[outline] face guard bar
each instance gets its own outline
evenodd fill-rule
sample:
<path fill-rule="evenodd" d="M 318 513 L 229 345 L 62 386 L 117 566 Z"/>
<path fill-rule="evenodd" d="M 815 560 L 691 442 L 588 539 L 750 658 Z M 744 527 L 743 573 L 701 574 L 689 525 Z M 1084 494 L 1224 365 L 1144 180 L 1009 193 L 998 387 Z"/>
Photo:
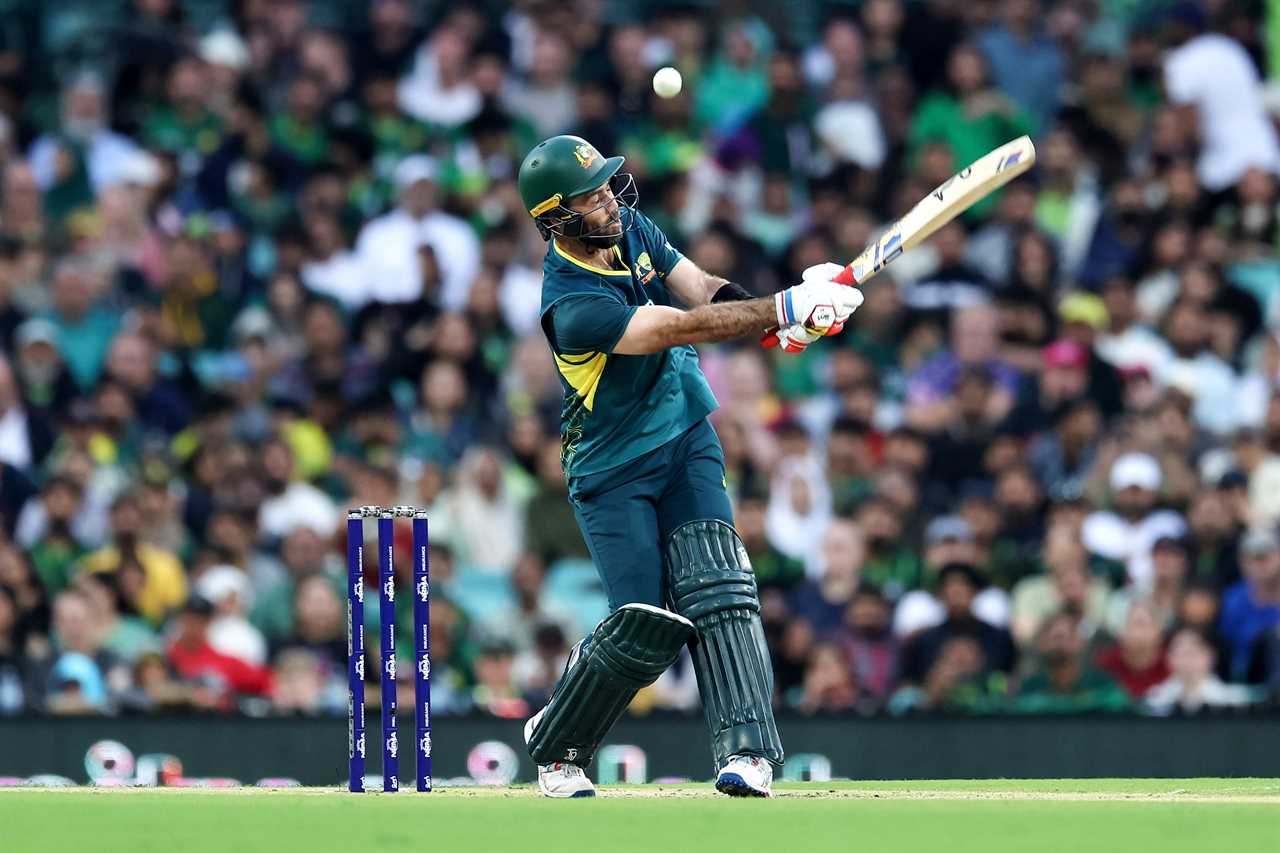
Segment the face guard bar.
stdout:
<path fill-rule="evenodd" d="M 587 211 L 572 210 L 562 202 L 539 215 L 535 221 L 544 240 L 548 240 L 555 236 L 579 239 L 592 244 L 611 246 L 618 242 L 629 226 L 628 218 L 622 216 L 622 209 L 634 210 L 638 200 L 638 193 L 632 173 L 617 173 L 609 179 L 608 184 L 620 208 L 619 216 L 623 231 L 618 234 L 601 234 L 607 229 L 612 229 L 617 221 L 612 220 L 587 231 L 582 230 L 585 218 L 608 206 L 608 200 Z"/>

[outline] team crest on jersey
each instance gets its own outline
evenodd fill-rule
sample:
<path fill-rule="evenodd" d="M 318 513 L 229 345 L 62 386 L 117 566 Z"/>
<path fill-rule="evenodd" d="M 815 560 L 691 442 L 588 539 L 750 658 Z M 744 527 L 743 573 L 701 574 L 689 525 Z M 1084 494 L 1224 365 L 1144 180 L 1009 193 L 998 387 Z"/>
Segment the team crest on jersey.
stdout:
<path fill-rule="evenodd" d="M 585 169 L 589 168 L 598 156 L 597 152 L 588 144 L 583 143 L 577 145 L 574 150 L 575 156 L 581 167 Z"/>
<path fill-rule="evenodd" d="M 635 266 L 635 273 L 641 284 L 647 284 L 653 277 L 655 273 L 651 260 L 647 252 L 642 252 L 637 258 Z"/>

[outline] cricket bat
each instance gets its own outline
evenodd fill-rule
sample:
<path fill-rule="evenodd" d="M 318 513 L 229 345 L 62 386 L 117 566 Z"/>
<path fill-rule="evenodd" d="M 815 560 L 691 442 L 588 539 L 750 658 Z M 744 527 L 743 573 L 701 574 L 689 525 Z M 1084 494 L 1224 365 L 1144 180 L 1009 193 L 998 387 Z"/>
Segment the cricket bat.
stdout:
<path fill-rule="evenodd" d="M 1035 163 L 1035 148 L 1029 136 L 1022 136 L 993 150 L 951 177 L 922 199 L 904 216 L 894 223 L 839 274 L 834 280 L 842 284 L 855 285 L 870 279 L 905 251 L 916 246 L 978 201 L 1027 171 Z"/>
<path fill-rule="evenodd" d="M 872 278 L 905 251 L 916 246 L 977 202 L 1031 168 L 1035 161 L 1035 148 L 1029 136 L 1022 136 L 993 150 L 951 177 L 919 201 L 907 214 L 887 228 L 880 236 L 832 280 L 845 285 L 857 285 Z M 768 349 L 779 344 L 776 328 L 767 332 L 760 343 Z M 843 328 L 841 324 L 828 333 L 833 334 Z"/>

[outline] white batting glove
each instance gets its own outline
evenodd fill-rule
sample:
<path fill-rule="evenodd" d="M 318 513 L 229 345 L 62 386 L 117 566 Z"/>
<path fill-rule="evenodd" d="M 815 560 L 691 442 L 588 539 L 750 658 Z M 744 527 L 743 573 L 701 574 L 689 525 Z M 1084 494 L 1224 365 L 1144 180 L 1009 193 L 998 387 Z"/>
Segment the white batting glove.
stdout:
<path fill-rule="evenodd" d="M 829 262 L 808 267 L 802 274 L 802 284 L 775 294 L 775 305 L 779 319 L 779 328 L 768 330 L 762 340 L 762 346 L 769 348 L 779 345 L 785 352 L 798 353 L 822 336 L 834 335 L 841 331 L 849 316 L 862 304 L 863 294 L 856 288 L 831 281 L 845 269 L 843 265 Z"/>

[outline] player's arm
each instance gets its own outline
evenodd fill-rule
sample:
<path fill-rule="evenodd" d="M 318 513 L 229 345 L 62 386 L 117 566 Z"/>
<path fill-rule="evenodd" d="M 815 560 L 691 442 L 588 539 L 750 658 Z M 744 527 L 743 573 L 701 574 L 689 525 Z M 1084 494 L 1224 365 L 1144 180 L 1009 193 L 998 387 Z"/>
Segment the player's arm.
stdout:
<path fill-rule="evenodd" d="M 681 257 L 665 278 L 667 289 L 681 304 L 690 309 L 709 304 L 721 289 L 731 284 L 728 280 L 705 272 L 686 257 Z M 749 298 L 750 294 L 738 286 L 739 298 Z"/>
<path fill-rule="evenodd" d="M 651 354 L 675 346 L 731 340 L 775 326 L 788 327 L 798 323 L 821 334 L 827 329 L 843 323 L 862 302 L 862 292 L 830 281 L 809 281 L 780 292 L 772 297 L 701 305 L 688 311 L 666 306 L 649 305 L 636 308 L 613 349 L 617 353 L 631 355 Z"/>
<path fill-rule="evenodd" d="M 668 306 L 648 305 L 637 308 L 613 351 L 627 355 L 641 355 L 655 353 L 675 346 L 731 340 L 753 333 L 758 333 L 776 322 L 774 300 L 769 297 L 745 301 L 711 305 L 705 304 L 687 311 Z"/>

